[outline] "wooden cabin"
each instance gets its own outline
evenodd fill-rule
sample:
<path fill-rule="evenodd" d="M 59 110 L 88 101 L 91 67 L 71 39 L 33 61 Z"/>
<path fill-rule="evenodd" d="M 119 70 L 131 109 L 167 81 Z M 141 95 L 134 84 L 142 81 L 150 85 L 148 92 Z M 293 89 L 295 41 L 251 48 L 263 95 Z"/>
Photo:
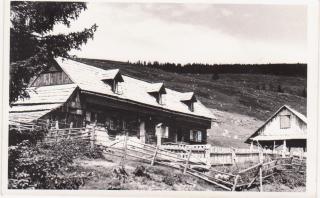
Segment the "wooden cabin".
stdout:
<path fill-rule="evenodd" d="M 246 143 L 249 143 L 264 147 L 265 148 L 277 150 L 278 149 L 291 152 L 292 151 L 302 151 L 306 152 L 307 146 L 306 142 L 307 138 L 307 118 L 302 114 L 291 108 L 286 105 L 284 105 L 275 113 L 260 127 L 246 140 Z"/>
<path fill-rule="evenodd" d="M 126 75 L 122 75 L 119 69 L 106 70 L 68 59 L 57 58 L 52 64 L 49 69 L 41 74 L 31 82 L 28 92 L 31 98 L 15 102 L 10 109 L 10 120 L 25 122 L 33 122 L 37 120 L 57 121 L 61 124 L 52 127 L 66 128 L 70 126 L 75 127 L 85 127 L 94 124 L 104 130 L 105 135 L 110 136 L 115 136 L 127 133 L 145 143 L 153 144 L 176 143 L 182 142 L 190 144 L 205 144 L 207 141 L 207 129 L 211 127 L 211 122 L 216 117 L 198 100 L 193 92 L 183 93 L 166 88 L 163 83 L 152 83 L 133 78 Z"/>

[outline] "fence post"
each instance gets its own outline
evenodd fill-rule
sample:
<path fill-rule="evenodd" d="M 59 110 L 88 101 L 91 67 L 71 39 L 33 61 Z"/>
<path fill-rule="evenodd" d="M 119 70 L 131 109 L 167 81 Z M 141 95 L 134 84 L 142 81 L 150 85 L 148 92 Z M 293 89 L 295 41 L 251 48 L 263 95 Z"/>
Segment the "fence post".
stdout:
<path fill-rule="evenodd" d="M 120 165 L 121 166 L 122 166 L 123 168 L 124 164 L 126 158 L 127 150 L 127 141 L 128 137 L 126 136 L 128 135 L 125 131 L 124 142 L 124 154 L 121 160 Z"/>
<path fill-rule="evenodd" d="M 46 121 L 46 129 L 49 130 L 50 124 L 50 120 L 48 118 Z"/>
<path fill-rule="evenodd" d="M 57 120 L 55 123 L 55 128 L 58 129 L 59 129 L 59 122 Z"/>
<path fill-rule="evenodd" d="M 253 161 L 253 141 L 251 141 L 250 150 L 250 160 Z"/>
<path fill-rule="evenodd" d="M 71 122 L 70 125 L 68 134 L 67 139 L 70 139 L 71 129 L 73 126 L 73 122 Z"/>
<path fill-rule="evenodd" d="M 96 124 L 95 122 L 92 128 L 91 135 L 91 149 L 94 149 L 95 143 L 95 130 Z"/>
<path fill-rule="evenodd" d="M 151 162 L 151 166 L 153 166 L 155 162 L 157 153 L 158 151 L 158 147 L 160 146 L 157 146 L 152 160 Z"/>
<path fill-rule="evenodd" d="M 207 164 L 211 164 L 210 156 L 211 150 L 211 145 L 210 144 L 206 147 L 205 152 L 205 156 Z"/>
<path fill-rule="evenodd" d="M 233 165 L 236 164 L 236 155 L 235 150 L 236 149 L 232 148 L 232 153 L 231 151 L 232 159 L 232 163 Z"/>
<path fill-rule="evenodd" d="M 190 149 L 186 162 L 185 167 L 183 173 L 184 174 L 186 174 L 189 163 L 190 158 L 191 156 L 192 150 Z"/>
<path fill-rule="evenodd" d="M 260 192 L 263 192 L 263 188 L 262 184 L 263 180 L 262 173 L 262 164 L 259 166 L 259 170 L 260 184 Z M 259 162 L 261 163 L 263 163 L 263 151 L 262 147 L 259 151 Z"/>
<path fill-rule="evenodd" d="M 235 191 L 236 187 L 238 181 L 239 175 L 236 175 L 235 179 L 234 180 L 234 184 L 232 190 L 233 191 Z"/>
<path fill-rule="evenodd" d="M 259 149 L 259 161 L 260 163 L 263 162 L 263 150 L 261 149 Z"/>
<path fill-rule="evenodd" d="M 260 182 L 260 192 L 263 192 L 263 186 L 262 181 L 263 183 L 262 170 L 262 166 L 261 164 L 259 168 Z"/>

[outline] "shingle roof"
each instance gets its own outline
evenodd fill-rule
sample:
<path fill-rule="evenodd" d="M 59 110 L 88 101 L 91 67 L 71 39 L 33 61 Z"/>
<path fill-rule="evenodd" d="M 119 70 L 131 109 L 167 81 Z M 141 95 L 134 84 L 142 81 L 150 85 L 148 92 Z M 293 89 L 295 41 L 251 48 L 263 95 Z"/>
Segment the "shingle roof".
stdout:
<path fill-rule="evenodd" d="M 200 117 L 209 118 L 211 119 L 216 117 L 199 101 L 194 102 L 194 112 L 191 112 L 185 104 L 180 101 L 184 94 L 170 89 L 166 89 L 165 100 L 165 104 L 162 105 L 157 103 L 156 99 L 148 93 L 149 89 L 154 85 L 148 82 L 136 79 L 128 76 L 122 75 L 125 82 L 119 83 L 120 89 L 122 94 L 117 94 L 112 91 L 110 86 L 102 82 L 102 74 L 106 72 L 106 70 L 85 64 L 81 63 L 68 59 L 57 58 L 56 60 L 59 65 L 70 78 L 73 82 L 77 84 L 81 90 L 87 91 L 110 96 L 117 98 L 129 100 L 136 102 L 153 106 L 158 108 Z"/>
<path fill-rule="evenodd" d="M 287 109 L 293 113 L 299 118 L 306 124 L 307 124 L 307 120 L 306 116 L 302 114 L 294 109 L 286 105 L 284 105 Z"/>
<path fill-rule="evenodd" d="M 10 112 L 9 115 L 9 122 L 12 121 L 17 121 L 27 123 L 31 122 L 40 118 L 48 113 L 52 111 L 53 110 L 45 110 L 41 111 L 37 111 L 29 112 L 31 111 L 25 112 Z"/>
<path fill-rule="evenodd" d="M 9 120 L 12 120 L 24 122 L 30 122 L 34 120 L 38 119 L 50 112 L 58 108 L 64 104 L 76 89 L 78 85 L 72 84 L 65 85 L 58 85 L 38 87 L 31 87 L 26 90 L 29 94 L 31 98 L 25 99 L 19 99 L 17 102 L 13 103 L 9 110 Z"/>
<path fill-rule="evenodd" d="M 55 85 L 51 86 L 33 87 L 28 88 L 27 91 L 28 92 L 30 97 L 26 99 L 20 99 L 16 102 L 12 104 L 14 105 L 30 104 L 49 103 L 64 103 L 70 96 L 72 92 L 76 89 L 77 85 L 73 84 L 67 84 L 65 85 Z"/>
<path fill-rule="evenodd" d="M 51 104 L 38 104 L 22 105 L 16 105 L 11 107 L 9 111 L 10 113 L 14 112 L 15 113 L 21 112 L 38 111 L 46 110 L 55 109 L 61 106 L 63 104 L 61 103 L 55 103 Z"/>

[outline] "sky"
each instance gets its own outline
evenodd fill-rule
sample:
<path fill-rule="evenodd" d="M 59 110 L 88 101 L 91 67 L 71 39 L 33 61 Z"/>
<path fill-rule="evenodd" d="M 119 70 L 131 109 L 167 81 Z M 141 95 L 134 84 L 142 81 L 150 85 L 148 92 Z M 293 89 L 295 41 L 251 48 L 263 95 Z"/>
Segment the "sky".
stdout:
<path fill-rule="evenodd" d="M 73 22 L 70 29 L 58 24 L 55 28 L 54 33 L 64 33 L 81 30 L 94 24 L 99 26 L 93 40 L 89 40 L 87 44 L 83 45 L 81 51 L 71 51 L 71 53 L 80 57 L 134 62 L 139 60 L 146 61 L 172 62 L 185 64 L 194 62 L 199 63 L 219 64 L 224 63 L 240 63 L 244 64 L 267 63 L 305 63 L 307 58 L 307 7 L 303 5 L 267 5 L 205 4 L 187 3 L 183 4 L 173 3 L 122 3 L 92 2 L 87 5 L 88 9 L 82 12 L 79 18 Z"/>

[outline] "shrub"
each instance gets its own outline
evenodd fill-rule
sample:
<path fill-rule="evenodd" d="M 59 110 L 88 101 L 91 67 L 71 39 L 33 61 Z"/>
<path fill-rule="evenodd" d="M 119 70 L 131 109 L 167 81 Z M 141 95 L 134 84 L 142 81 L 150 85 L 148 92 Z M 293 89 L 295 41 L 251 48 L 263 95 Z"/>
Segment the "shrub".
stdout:
<path fill-rule="evenodd" d="M 65 140 L 51 145 L 42 143 L 35 145 L 31 144 L 29 140 L 25 140 L 15 146 L 9 146 L 9 166 L 8 170 L 9 182 L 8 189 L 27 189 L 31 188 L 42 189 L 78 189 L 84 182 L 87 176 L 82 173 L 77 173 L 76 170 L 73 170 L 71 164 L 74 158 L 81 157 L 96 157 L 100 151 L 96 150 L 90 150 L 87 142 L 83 141 L 79 141 Z"/>
<path fill-rule="evenodd" d="M 173 186 L 175 182 L 175 178 L 170 176 L 165 176 L 162 181 L 166 184 L 170 186 Z"/>
<path fill-rule="evenodd" d="M 39 141 L 41 141 L 47 132 L 45 129 L 24 130 L 18 130 L 9 126 L 9 145 L 16 145 L 20 143 L 25 140 L 28 140 L 31 144 L 35 144 Z"/>
<path fill-rule="evenodd" d="M 145 167 L 141 165 L 140 165 L 138 166 L 137 166 L 135 170 L 133 172 L 134 176 L 141 177 L 145 177 L 149 179 L 151 179 L 150 175 L 148 174 Z"/>
<path fill-rule="evenodd" d="M 275 177 L 275 181 L 277 182 L 285 185 L 292 189 L 296 187 L 306 186 L 306 175 L 304 174 L 293 172 L 282 172 L 282 171 L 280 172 Z"/>

